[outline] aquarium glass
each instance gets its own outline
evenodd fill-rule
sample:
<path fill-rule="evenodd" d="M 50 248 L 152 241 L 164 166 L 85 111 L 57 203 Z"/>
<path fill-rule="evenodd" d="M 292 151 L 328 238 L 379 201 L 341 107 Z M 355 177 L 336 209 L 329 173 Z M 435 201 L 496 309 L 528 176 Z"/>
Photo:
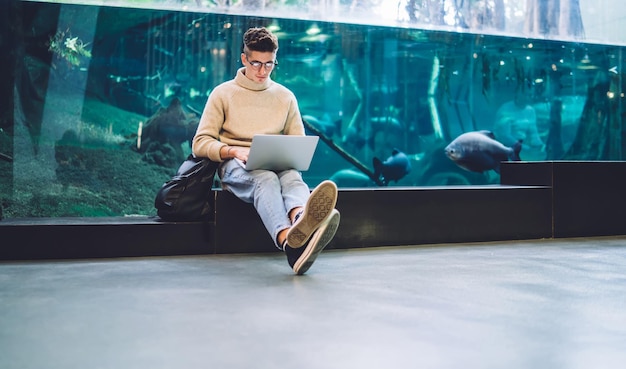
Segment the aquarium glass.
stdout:
<path fill-rule="evenodd" d="M 329 177 L 341 188 L 499 184 L 497 166 L 484 170 L 468 170 L 449 158 L 444 148 L 464 133 L 483 131 L 485 139 L 494 139 L 508 153 L 519 151 L 520 160 L 623 160 L 625 34 L 616 28 L 626 9 L 619 1 L 379 1 L 143 0 L 111 1 L 6 1 L 5 6 L 2 45 L 11 52 L 0 57 L 12 83 L 2 86 L 7 97 L 0 106 L 0 194 L 2 217 L 64 217 L 156 215 L 153 198 L 191 151 L 190 144 L 208 95 L 216 85 L 232 78 L 240 66 L 242 32 L 255 25 L 271 28 L 279 38 L 278 64 L 271 76 L 296 94 L 308 134 L 321 136 L 311 168 L 302 175 L 311 188 Z"/>

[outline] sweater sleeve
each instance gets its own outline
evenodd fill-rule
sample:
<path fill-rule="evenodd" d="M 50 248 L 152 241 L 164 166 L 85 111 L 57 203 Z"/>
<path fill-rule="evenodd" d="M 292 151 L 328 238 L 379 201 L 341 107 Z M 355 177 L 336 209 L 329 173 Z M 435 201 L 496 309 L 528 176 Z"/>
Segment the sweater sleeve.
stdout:
<path fill-rule="evenodd" d="M 197 157 L 207 157 L 213 161 L 219 162 L 223 161 L 220 156 L 220 149 L 227 144 L 218 141 L 219 135 L 224 123 L 225 115 L 224 106 L 219 94 L 213 93 L 209 95 L 195 135 L 192 144 L 192 152 Z"/>
<path fill-rule="evenodd" d="M 291 135 L 305 135 L 304 125 L 302 119 L 301 114 L 299 110 L 298 103 L 294 95 L 290 92 L 291 98 L 289 109 L 285 125 L 284 134 Z"/>

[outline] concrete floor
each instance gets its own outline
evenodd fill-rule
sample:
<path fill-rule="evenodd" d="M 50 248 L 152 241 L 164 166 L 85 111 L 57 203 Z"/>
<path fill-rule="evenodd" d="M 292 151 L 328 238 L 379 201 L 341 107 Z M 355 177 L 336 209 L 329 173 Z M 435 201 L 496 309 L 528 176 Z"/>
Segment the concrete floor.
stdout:
<path fill-rule="evenodd" d="M 293 276 L 282 254 L 144 258 L 122 259 L 0 263 L 0 369 L 197 368 L 499 368 L 622 368 L 626 360 L 626 237 L 385 248 L 325 251 L 305 277 Z"/>

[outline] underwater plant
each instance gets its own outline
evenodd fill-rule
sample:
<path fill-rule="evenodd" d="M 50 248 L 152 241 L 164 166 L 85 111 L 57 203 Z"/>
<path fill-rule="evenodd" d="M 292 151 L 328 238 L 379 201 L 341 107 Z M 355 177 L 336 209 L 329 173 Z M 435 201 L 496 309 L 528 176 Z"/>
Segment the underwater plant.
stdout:
<path fill-rule="evenodd" d="M 79 66 L 81 62 L 81 57 L 91 58 L 91 51 L 87 49 L 88 43 L 86 44 L 77 37 L 73 37 L 68 29 L 64 31 L 58 30 L 55 35 L 50 38 L 49 47 L 49 51 L 53 52 L 58 57 L 67 61 L 71 66 Z"/>

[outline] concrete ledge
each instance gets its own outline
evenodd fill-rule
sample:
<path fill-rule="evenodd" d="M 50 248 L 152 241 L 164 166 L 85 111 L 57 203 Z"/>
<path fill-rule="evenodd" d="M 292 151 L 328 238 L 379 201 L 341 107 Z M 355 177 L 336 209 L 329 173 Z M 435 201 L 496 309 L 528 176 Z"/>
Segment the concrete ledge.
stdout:
<path fill-rule="evenodd" d="M 337 206 L 342 215 L 342 221 L 336 236 L 328 248 L 353 248 L 378 246 L 543 238 L 551 237 L 550 187 L 541 186 L 495 186 L 469 187 L 341 189 Z M 158 218 L 140 217 L 116 218 L 9 219 L 0 222 L 0 237 L 7 242 L 0 247 L 0 260 L 85 258 L 230 253 L 273 252 L 277 250 L 252 205 L 244 203 L 226 191 L 217 190 L 214 197 L 215 221 L 182 223 L 162 222 Z"/>
<path fill-rule="evenodd" d="M 393 245 L 406 245 L 438 243 L 548 238 L 552 236 L 551 211 L 551 188 L 543 186 L 467 186 L 459 187 L 340 189 L 337 206 L 342 218 L 341 223 L 336 235 L 328 248 L 354 248 Z M 216 253 L 261 252 L 274 251 L 275 247 L 253 207 L 244 203 L 226 191 L 216 191 Z"/>
<path fill-rule="evenodd" d="M 6 219 L 0 222 L 0 238 L 2 242 L 0 249 L 0 260 L 68 259 L 73 258 L 100 258 L 150 256 L 206 254 L 215 252 L 211 238 L 214 231 L 214 223 L 164 223 L 157 218 L 145 217 L 114 217 L 110 218 L 48 218 Z"/>
<path fill-rule="evenodd" d="M 468 186 L 460 187 L 409 188 L 405 189 L 387 188 L 368 190 L 341 191 L 337 207 L 342 212 L 342 222 L 332 246 L 339 248 L 350 247 L 367 247 L 387 245 L 405 245 L 502 240 L 535 239 L 551 237 L 550 188 L 541 186 L 520 187 L 516 186 Z"/>

